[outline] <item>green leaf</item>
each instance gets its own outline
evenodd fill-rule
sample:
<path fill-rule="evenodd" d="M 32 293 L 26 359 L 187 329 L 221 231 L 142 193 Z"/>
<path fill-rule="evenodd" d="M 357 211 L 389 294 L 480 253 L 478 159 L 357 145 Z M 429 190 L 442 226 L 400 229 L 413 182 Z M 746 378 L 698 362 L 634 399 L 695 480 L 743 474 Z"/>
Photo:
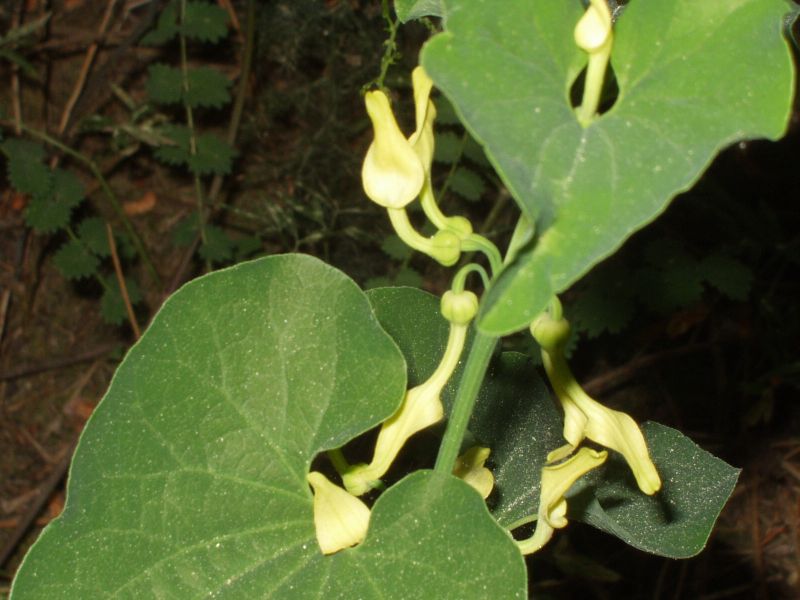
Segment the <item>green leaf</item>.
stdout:
<path fill-rule="evenodd" d="M 250 235 L 237 238 L 233 240 L 235 248 L 235 260 L 239 262 L 249 258 L 263 250 L 262 241 L 260 237 L 255 235 Z"/>
<path fill-rule="evenodd" d="M 439 309 L 440 300 L 431 294 L 418 289 L 403 287 L 387 287 L 370 290 L 367 294 L 376 316 L 384 330 L 388 333 L 400 349 L 406 361 L 407 367 L 408 386 L 412 387 L 421 384 L 431 375 L 439 363 L 445 348 L 449 330 L 448 322 L 441 316 Z M 448 384 L 444 396 L 453 389 Z"/>
<path fill-rule="evenodd" d="M 502 526 L 507 527 L 524 518 L 536 513 L 539 501 L 541 473 L 548 453 L 564 444 L 561 434 L 562 422 L 560 414 L 530 358 L 522 354 L 509 352 L 498 357 L 491 363 L 487 378 L 484 382 L 469 427 L 477 442 L 491 449 L 489 461 L 495 480 L 496 489 L 491 499 L 493 503 L 492 514 Z"/>
<path fill-rule="evenodd" d="M 100 257 L 106 257 L 110 255 L 110 250 L 105 221 L 97 217 L 90 217 L 85 219 L 78 225 L 77 232 L 81 241 L 91 252 Z"/>
<path fill-rule="evenodd" d="M 53 263 L 65 278 L 70 279 L 80 279 L 91 276 L 96 272 L 99 265 L 99 259 L 88 250 L 80 241 L 75 240 L 71 240 L 63 244 L 53 257 Z"/>
<path fill-rule="evenodd" d="M 190 152 L 190 131 L 186 126 L 168 125 L 160 128 L 160 133 L 173 141 L 176 145 L 165 145 L 156 149 L 155 154 L 158 159 L 170 165 L 176 166 L 185 165 L 194 173 L 199 175 L 216 174 L 226 174 L 230 172 L 235 151 L 229 144 L 214 134 L 206 133 L 197 136 L 197 153 L 193 157 Z"/>
<path fill-rule="evenodd" d="M 414 288 L 421 288 L 424 282 L 423 278 L 414 268 L 406 267 L 398 271 L 394 278 L 394 284 L 398 286 L 406 286 Z"/>
<path fill-rule="evenodd" d="M 441 163 L 450 164 L 456 163 L 460 159 L 464 145 L 462 137 L 452 132 L 447 131 L 436 135 L 435 146 L 434 160 Z"/>
<path fill-rule="evenodd" d="M 85 198 L 85 192 L 83 184 L 73 172 L 58 168 L 52 172 L 53 178 L 54 197 L 56 201 L 64 204 L 71 208 L 75 208 L 80 205 Z"/>
<path fill-rule="evenodd" d="M 479 201 L 485 190 L 485 184 L 483 178 L 469 168 L 463 167 L 459 167 L 453 174 L 450 179 L 450 186 L 452 190 L 469 201 L 474 202 Z"/>
<path fill-rule="evenodd" d="M 185 18 L 180 31 L 188 38 L 204 42 L 215 43 L 228 35 L 228 13 L 218 5 L 202 1 L 188 1 L 186 7 Z"/>
<path fill-rule="evenodd" d="M 148 71 L 148 78 L 146 84 L 146 89 L 150 99 L 154 102 L 164 104 L 172 104 L 179 103 L 182 98 L 182 76 L 180 70 L 162 63 L 156 63 L 149 66 Z"/>
<path fill-rule="evenodd" d="M 395 0 L 395 10 L 399 20 L 404 23 L 411 20 L 429 16 L 440 17 L 444 17 L 444 4 L 442 0 Z"/>
<path fill-rule="evenodd" d="M 230 102 L 230 95 L 228 89 L 232 83 L 227 77 L 217 69 L 203 66 L 189 70 L 188 75 L 189 89 L 183 100 L 192 107 L 206 107 L 219 108 Z"/>
<path fill-rule="evenodd" d="M 485 148 L 491 161 L 528 218 L 536 223 L 537 239 L 501 276 L 486 296 L 478 324 L 489 333 L 504 334 L 524 328 L 546 305 L 553 294 L 564 290 L 597 262 L 614 251 L 628 235 L 657 216 L 675 194 L 690 187 L 721 148 L 740 138 L 778 138 L 785 130 L 793 88 L 791 59 L 780 30 L 786 3 L 780 0 L 708 0 L 701 5 L 691 0 L 656 0 L 630 3 L 616 23 L 611 62 L 620 91 L 614 106 L 584 129 L 578 122 L 569 100 L 571 87 L 587 59 L 573 42 L 573 29 L 584 11 L 582 2 L 548 2 L 531 12 L 529 0 L 511 0 L 501 3 L 448 0 L 446 31 L 426 43 L 421 59 L 427 71 L 456 107 L 467 128 Z"/>
<path fill-rule="evenodd" d="M 194 212 L 178 222 L 172 233 L 172 240 L 177 246 L 186 247 L 193 243 L 199 232 L 199 221 L 198 214 Z"/>
<path fill-rule="evenodd" d="M 189 158 L 189 167 L 192 172 L 199 175 L 218 174 L 229 174 L 231 170 L 233 159 L 236 153 L 232 146 L 218 136 L 209 133 L 205 133 L 198 136 L 197 141 L 197 154 Z"/>
<path fill-rule="evenodd" d="M 106 323 L 114 325 L 121 325 L 128 317 L 121 291 L 116 277 L 110 277 L 106 279 L 107 286 L 101 298 L 100 304 L 101 316 Z M 134 306 L 142 300 L 141 290 L 135 280 L 125 277 L 125 283 L 130 302 Z"/>
<path fill-rule="evenodd" d="M 193 107 L 212 107 L 219 108 L 230 101 L 229 87 L 231 82 L 218 70 L 208 67 L 193 68 L 187 72 L 189 92 L 183 93 L 182 74 L 179 69 L 157 62 L 149 67 L 146 88 L 152 101 L 163 104 L 172 104 L 184 102 Z"/>
<path fill-rule="evenodd" d="M 392 414 L 405 391 L 404 362 L 394 343 L 379 326 L 362 292 L 343 274 L 308 256 L 289 255 L 269 257 L 210 274 L 186 285 L 165 303 L 148 329 L 121 364 L 109 390 L 84 430 L 71 469 L 64 512 L 46 528 L 22 563 L 12 587 L 11 598 L 180 598 L 222 596 L 226 598 L 325 598 L 452 597 L 469 600 L 484 599 L 489 588 L 494 598 L 524 598 L 527 583 L 523 560 L 510 537 L 496 525 L 476 492 L 454 477 L 419 471 L 386 491 L 374 505 L 367 539 L 357 547 L 324 558 L 315 539 L 311 493 L 304 477 L 318 451 L 339 446 Z"/>
<path fill-rule="evenodd" d="M 381 250 L 388 256 L 398 261 L 408 259 L 413 253 L 410 247 L 396 234 L 389 234 L 384 239 L 381 245 Z"/>
<path fill-rule="evenodd" d="M 720 254 L 712 254 L 701 262 L 700 269 L 706 281 L 720 292 L 732 300 L 741 301 L 746 300 L 751 290 L 753 278 L 753 272 L 748 266 L 733 258 Z"/>
<path fill-rule="evenodd" d="M 199 254 L 204 259 L 216 263 L 222 263 L 230 260 L 233 258 L 235 247 L 233 240 L 220 228 L 212 224 L 205 225 L 205 242 L 200 245 L 199 250 Z"/>
<path fill-rule="evenodd" d="M 566 307 L 567 316 L 577 331 L 584 331 L 589 338 L 594 338 L 605 332 L 618 333 L 629 323 L 633 316 L 635 308 L 634 297 L 635 288 L 630 271 L 627 268 L 615 265 L 603 265 L 591 272 L 581 284 L 583 290 L 571 304 Z"/>
<path fill-rule="evenodd" d="M 154 152 L 157 159 L 169 165 L 175 166 L 188 165 L 190 157 L 189 143 L 190 139 L 190 130 L 185 126 L 172 124 L 168 124 L 157 129 L 157 134 L 173 142 L 173 145 L 165 145 L 157 147 Z"/>
<path fill-rule="evenodd" d="M 609 458 L 601 484 L 585 487 L 568 501 L 570 517 L 584 521 L 618 537 L 632 546 L 651 553 L 672 558 L 686 558 L 696 555 L 704 548 L 718 515 L 734 489 L 740 471 L 702 449 L 678 431 L 651 421 L 641 426 L 663 483 L 663 489 L 652 497 L 640 492 L 627 465 L 619 455 L 614 454 Z"/>
<path fill-rule="evenodd" d="M 142 38 L 141 43 L 145 45 L 152 45 L 156 46 L 165 44 L 175 38 L 179 34 L 178 22 L 178 0 L 172 0 L 161 12 L 156 27 Z"/>
<path fill-rule="evenodd" d="M 4 141 L 0 147 L 7 157 L 7 172 L 10 184 L 19 192 L 29 194 L 35 198 L 46 199 L 51 196 L 53 187 L 53 176 L 49 168 L 44 164 L 45 152 L 41 145 L 27 140 L 13 138 Z"/>

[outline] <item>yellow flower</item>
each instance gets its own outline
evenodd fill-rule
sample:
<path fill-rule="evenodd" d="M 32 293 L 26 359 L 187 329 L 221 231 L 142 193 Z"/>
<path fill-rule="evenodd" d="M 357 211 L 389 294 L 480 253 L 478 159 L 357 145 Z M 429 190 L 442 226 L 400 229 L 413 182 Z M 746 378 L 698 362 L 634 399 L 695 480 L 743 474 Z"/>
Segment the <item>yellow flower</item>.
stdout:
<path fill-rule="evenodd" d="M 433 83 L 421 67 L 417 67 L 412 74 L 416 115 L 416 131 L 407 139 L 400 130 L 386 94 L 381 91 L 369 91 L 365 97 L 367 111 L 373 125 L 374 139 L 367 152 L 362 169 L 362 182 L 367 196 L 382 207 L 398 209 L 405 207 L 419 195 L 425 182 L 429 177 L 434 147 L 433 124 L 436 114 L 434 106 L 430 99 Z"/>
<path fill-rule="evenodd" d="M 345 486 L 350 493 L 359 496 L 376 486 L 381 478 L 388 470 L 405 443 L 411 436 L 441 420 L 444 413 L 440 395 L 456 367 L 461 356 L 470 322 L 478 311 L 478 299 L 472 292 L 466 291 L 457 292 L 449 291 L 443 295 L 441 302 L 441 313 L 451 322 L 447 344 L 440 363 L 428 380 L 408 391 L 398 411 L 383 424 L 378 435 L 371 463 L 352 466 L 341 475 Z"/>
<path fill-rule="evenodd" d="M 417 153 L 401 132 L 391 108 L 388 98 L 384 92 L 378 90 L 369 92 L 365 96 L 366 109 L 373 125 L 374 139 L 367 152 L 362 169 L 362 182 L 366 194 L 371 200 L 384 207 L 397 209 L 405 207 L 419 195 L 425 180 L 425 169 Z"/>
<path fill-rule="evenodd" d="M 579 47 L 588 53 L 595 53 L 606 49 L 612 43 L 612 16 L 606 0 L 592 0 L 583 16 L 579 21 L 574 31 L 575 42 Z"/>
<path fill-rule="evenodd" d="M 494 477 L 490 470 L 484 466 L 490 454 L 489 448 L 475 446 L 469 449 L 457 459 L 456 464 L 453 470 L 453 474 L 463 480 L 479 492 L 484 499 L 488 498 L 494 486 Z"/>
<path fill-rule="evenodd" d="M 360 543 L 366 537 L 370 516 L 370 510 L 362 501 L 331 482 L 322 474 L 318 472 L 310 472 L 307 476 L 307 480 L 314 490 L 314 498 L 313 502 L 314 518 L 317 539 L 323 554 L 331 554 L 343 549 Z"/>
<path fill-rule="evenodd" d="M 564 410 L 564 439 L 575 448 L 586 438 L 622 454 L 628 463 L 640 488 L 645 494 L 652 495 L 660 489 L 661 481 L 655 466 L 650 457 L 646 443 L 639 427 L 628 414 L 608 408 L 588 396 L 575 379 L 563 355 L 563 346 L 569 335 L 569 323 L 564 319 L 554 319 L 545 313 L 531 324 L 531 332 L 542 348 L 543 364 L 554 391 Z"/>
<path fill-rule="evenodd" d="M 523 554 L 530 554 L 537 551 L 550 540 L 555 530 L 566 526 L 567 502 L 565 496 L 569 489 L 581 476 L 603 464 L 608 456 L 606 451 L 599 452 L 584 447 L 562 462 L 554 463 L 564 455 L 565 447 L 548 454 L 548 462 L 542 471 L 540 497 L 536 530 L 531 538 L 517 542 L 518 546 Z"/>

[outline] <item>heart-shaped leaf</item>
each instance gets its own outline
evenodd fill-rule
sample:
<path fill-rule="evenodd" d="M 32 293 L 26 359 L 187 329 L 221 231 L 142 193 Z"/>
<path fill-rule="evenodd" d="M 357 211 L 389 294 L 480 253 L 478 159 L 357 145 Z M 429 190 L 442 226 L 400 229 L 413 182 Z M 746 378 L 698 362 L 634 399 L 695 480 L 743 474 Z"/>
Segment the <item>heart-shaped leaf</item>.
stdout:
<path fill-rule="evenodd" d="M 358 547 L 324 558 L 316 544 L 311 493 L 305 478 L 312 460 L 319 451 L 338 446 L 389 416 L 397 408 L 406 388 L 405 361 L 392 340 L 379 326 L 363 293 L 343 274 L 310 257 L 288 255 L 265 258 L 211 274 L 192 282 L 170 298 L 120 366 L 107 393 L 87 425 L 72 463 L 65 512 L 46 529 L 24 560 L 12 587 L 12 599 L 177 598 L 213 597 L 236 598 L 388 598 L 398 589 L 411 598 L 420 590 L 452 590 L 453 598 L 485 598 L 485 585 L 498 586 L 500 597 L 523 597 L 526 583 L 523 563 L 510 537 L 496 525 L 478 496 L 458 479 L 425 473 L 414 475 L 387 491 L 376 504 L 367 539 Z"/>
<path fill-rule="evenodd" d="M 696 555 L 704 548 L 717 518 L 734 489 L 740 471 L 702 449 L 680 432 L 655 422 L 649 422 L 641 426 L 663 483 L 663 489 L 653 496 L 646 496 L 640 492 L 628 466 L 619 455 L 614 454 L 606 465 L 602 478 L 594 479 L 595 484 L 584 487 L 569 501 L 570 517 L 583 521 L 614 535 L 636 548 L 652 553 L 673 558 L 686 558 Z"/>
<path fill-rule="evenodd" d="M 691 187 L 719 150 L 737 139 L 780 136 L 785 128 L 793 91 L 793 71 L 789 53 L 781 36 L 782 14 L 788 9 L 782 0 L 651 0 L 630 2 L 616 24 L 611 62 L 620 92 L 612 108 L 586 127 L 580 126 L 570 102 L 570 90 L 587 58 L 573 41 L 573 30 L 584 9 L 580 0 L 532 3 L 528 0 L 508 0 L 501 3 L 446 0 L 447 30 L 427 43 L 422 55 L 425 68 L 455 106 L 467 128 L 485 146 L 490 159 L 528 218 L 536 224 L 537 238 L 500 277 L 486 296 L 479 325 L 489 333 L 505 334 L 525 327 L 545 306 L 554 293 L 562 291 L 604 257 L 610 254 L 634 231 L 657 216 L 676 193 Z"/>

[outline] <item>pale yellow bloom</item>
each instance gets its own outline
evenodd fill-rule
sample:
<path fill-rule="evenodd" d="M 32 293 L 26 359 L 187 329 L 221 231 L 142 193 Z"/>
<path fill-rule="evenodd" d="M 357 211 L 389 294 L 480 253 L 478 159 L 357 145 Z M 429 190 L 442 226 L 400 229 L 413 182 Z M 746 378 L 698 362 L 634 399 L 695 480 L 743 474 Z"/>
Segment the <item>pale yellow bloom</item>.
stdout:
<path fill-rule="evenodd" d="M 612 16 L 606 0 L 592 0 L 583 16 L 579 21 L 574 31 L 575 42 L 580 48 L 589 53 L 598 52 L 611 45 L 612 37 Z"/>
<path fill-rule="evenodd" d="M 552 538 L 554 531 L 567 525 L 567 502 L 565 496 L 571 487 L 580 477 L 603 464 L 608 456 L 606 451 L 599 452 L 584 447 L 562 462 L 554 462 L 563 456 L 565 449 L 561 448 L 548 455 L 548 463 L 542 470 L 540 497 L 536 529 L 531 538 L 517 542 L 518 546 L 523 554 L 530 554 L 540 549 Z"/>
<path fill-rule="evenodd" d="M 484 499 L 488 498 L 494 486 L 494 477 L 490 470 L 484 466 L 490 454 L 490 448 L 476 446 L 469 449 L 462 455 L 457 460 L 452 473 L 463 480 L 479 492 Z"/>
<path fill-rule="evenodd" d="M 407 140 L 400 129 L 385 92 L 379 91 L 368 92 L 365 97 L 367 111 L 373 125 L 374 139 L 367 152 L 362 169 L 362 182 L 367 196 L 376 203 L 387 208 L 399 209 L 405 207 L 419 195 L 425 182 L 429 179 L 434 149 L 433 123 L 436 115 L 435 107 L 430 99 L 433 83 L 421 67 L 417 67 L 411 74 L 414 94 L 416 129 Z"/>
<path fill-rule="evenodd" d="M 374 139 L 367 152 L 362 169 L 362 182 L 366 194 L 371 200 L 384 207 L 397 209 L 405 207 L 419 195 L 425 180 L 425 169 L 417 153 L 402 133 L 393 114 L 388 98 L 384 92 L 378 90 L 369 92 L 365 96 L 366 109 L 373 125 Z"/>
<path fill-rule="evenodd" d="M 343 549 L 360 543 L 366 537 L 370 516 L 370 509 L 362 501 L 328 480 L 324 475 L 318 472 L 310 472 L 307 476 L 307 480 L 314 490 L 313 511 L 317 539 L 323 554 L 331 554 Z"/>
<path fill-rule="evenodd" d="M 586 438 L 621 453 L 628 463 L 640 488 L 645 494 L 652 495 L 660 489 L 661 481 L 641 431 L 636 423 L 628 414 L 608 408 L 588 396 L 575 379 L 563 355 L 563 346 L 569 335 L 569 323 L 564 319 L 554 319 L 545 313 L 531 324 L 531 332 L 542 348 L 542 361 L 553 389 L 564 410 L 564 438 L 575 448 Z"/>
<path fill-rule="evenodd" d="M 345 487 L 352 494 L 361 495 L 372 489 L 388 470 L 402 448 L 411 436 L 441 420 L 445 412 L 440 397 L 441 393 L 458 364 L 465 342 L 470 322 L 478 311 L 478 299 L 472 292 L 464 291 L 457 293 L 448 290 L 441 299 L 441 312 L 450 322 L 448 341 L 440 363 L 428 380 L 408 391 L 398 411 L 383 424 L 378 436 L 371 464 L 354 465 L 342 474 Z"/>

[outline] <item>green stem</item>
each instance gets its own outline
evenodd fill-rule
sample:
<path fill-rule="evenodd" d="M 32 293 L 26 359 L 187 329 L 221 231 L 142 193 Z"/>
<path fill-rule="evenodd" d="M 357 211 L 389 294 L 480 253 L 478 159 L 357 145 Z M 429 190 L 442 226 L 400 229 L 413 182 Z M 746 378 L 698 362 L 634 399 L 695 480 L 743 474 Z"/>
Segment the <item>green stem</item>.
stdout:
<path fill-rule="evenodd" d="M 90 171 L 99 184 L 112 208 L 122 223 L 132 242 L 137 252 L 142 258 L 150 274 L 156 283 L 160 286 L 161 281 L 156 269 L 139 236 L 124 211 L 115 194 L 96 163 L 87 156 L 75 150 L 44 132 L 29 127 L 23 124 L 22 129 L 25 133 L 44 142 L 85 165 Z"/>
<path fill-rule="evenodd" d="M 182 88 L 184 92 L 184 104 L 187 126 L 190 133 L 190 156 L 195 157 L 197 153 L 197 139 L 192 107 L 185 99 L 190 92 L 189 79 L 188 58 L 186 36 L 181 32 L 179 36 Z M 196 198 L 198 209 L 198 217 L 201 241 L 204 245 L 207 241 L 206 230 L 206 219 L 203 187 L 198 174 L 192 170 Z M 186 16 L 187 0 L 180 0 L 180 22 L 183 26 Z M 207 260 L 207 270 L 211 270 Z"/>
<path fill-rule="evenodd" d="M 455 292 L 461 292 L 464 290 L 467 276 L 473 272 L 477 272 L 480 276 L 484 286 L 484 289 L 488 289 L 490 282 L 488 275 L 483 267 L 476 263 L 469 263 L 459 269 L 455 276 L 451 285 L 451 290 Z"/>
<path fill-rule="evenodd" d="M 499 338 L 486 335 L 478 331 L 475 336 L 458 388 L 455 400 L 439 451 L 435 466 L 435 470 L 440 473 L 451 473 L 455 465 L 479 391 L 487 370 L 493 352 Z"/>
<path fill-rule="evenodd" d="M 587 69 L 582 102 L 580 106 L 577 110 L 577 116 L 578 120 L 583 127 L 587 127 L 594 119 L 597 113 L 600 101 L 605 76 L 610 56 L 611 47 L 610 43 L 607 48 L 597 53 L 590 54 Z"/>
<path fill-rule="evenodd" d="M 483 236 L 473 233 L 462 241 L 462 250 L 467 251 L 480 251 L 486 256 L 489 262 L 491 270 L 493 276 L 497 276 L 502 267 L 503 263 L 502 257 L 496 246 L 489 240 Z"/>

